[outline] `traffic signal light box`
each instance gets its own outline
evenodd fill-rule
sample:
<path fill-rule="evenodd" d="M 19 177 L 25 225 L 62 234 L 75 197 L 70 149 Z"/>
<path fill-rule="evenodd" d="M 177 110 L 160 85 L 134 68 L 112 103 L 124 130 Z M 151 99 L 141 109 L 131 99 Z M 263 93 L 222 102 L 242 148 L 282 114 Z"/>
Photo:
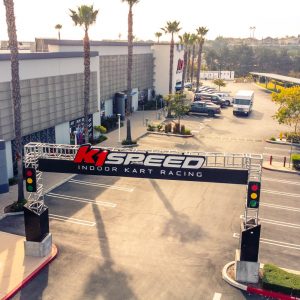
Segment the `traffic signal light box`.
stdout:
<path fill-rule="evenodd" d="M 247 208 L 259 208 L 260 194 L 261 183 L 258 181 L 250 181 L 249 183 L 248 181 L 247 198 Z"/>
<path fill-rule="evenodd" d="M 26 191 L 29 192 L 36 192 L 37 188 L 36 177 L 36 170 L 33 168 L 25 168 L 25 173 Z"/>

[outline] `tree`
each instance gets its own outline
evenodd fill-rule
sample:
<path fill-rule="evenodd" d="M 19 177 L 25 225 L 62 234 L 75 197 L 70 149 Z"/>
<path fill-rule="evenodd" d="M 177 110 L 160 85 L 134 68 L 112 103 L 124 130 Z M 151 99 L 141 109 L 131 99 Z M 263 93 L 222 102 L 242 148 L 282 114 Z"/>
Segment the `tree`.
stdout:
<path fill-rule="evenodd" d="M 226 85 L 225 81 L 222 79 L 216 79 L 212 82 L 219 87 L 219 91 L 220 91 L 220 87 L 225 87 Z"/>
<path fill-rule="evenodd" d="M 180 26 L 179 28 L 180 22 L 178 21 L 168 21 L 165 27 L 164 28 L 160 28 L 164 31 L 165 34 L 171 34 L 170 50 L 169 77 L 169 94 L 172 94 L 173 88 L 173 66 L 174 48 L 174 34 L 178 33 L 181 29 Z"/>
<path fill-rule="evenodd" d="M 12 95 L 13 101 L 14 121 L 15 139 L 16 153 L 16 157 L 18 173 L 18 196 L 17 203 L 22 205 L 24 201 L 23 175 L 22 152 L 22 144 L 21 121 L 21 98 L 20 89 L 19 68 L 18 45 L 15 20 L 14 7 L 14 0 L 4 0 L 4 3 L 6 11 L 6 17 L 7 27 L 9 42 L 9 46 L 11 57 L 11 77 Z"/>
<path fill-rule="evenodd" d="M 191 34 L 189 33 L 185 33 L 181 36 L 179 36 L 180 42 L 184 47 L 184 61 L 182 75 L 181 92 L 182 94 L 184 90 L 185 77 L 186 75 L 187 65 L 187 53 L 190 43 L 190 38 Z"/>
<path fill-rule="evenodd" d="M 76 11 L 70 9 L 71 14 L 70 16 L 74 22 L 76 27 L 78 25 L 83 27 L 85 33 L 83 41 L 84 53 L 84 123 L 85 143 L 89 143 L 88 124 L 88 111 L 89 107 L 90 87 L 90 44 L 88 32 L 90 26 L 95 23 L 98 14 L 98 10 L 94 10 L 93 5 L 90 6 L 84 5 L 78 7 Z"/>
<path fill-rule="evenodd" d="M 157 37 L 157 43 L 159 43 L 159 40 L 162 35 L 162 33 L 160 32 L 155 32 L 155 36 Z"/>
<path fill-rule="evenodd" d="M 294 128 L 294 132 L 295 134 L 299 133 L 300 117 L 300 87 L 294 87 L 290 88 L 283 89 L 280 93 L 272 93 L 272 101 L 279 105 L 279 107 L 274 117 L 274 118 L 278 120 L 279 124 L 286 124 Z"/>
<path fill-rule="evenodd" d="M 58 37 L 59 41 L 61 39 L 60 32 L 61 28 L 62 30 L 62 25 L 60 24 L 56 24 L 55 27 L 56 30 L 58 30 Z"/>
<path fill-rule="evenodd" d="M 195 34 L 191 34 L 190 41 L 192 48 L 192 61 L 191 66 L 190 79 L 193 84 L 194 70 L 195 54 L 195 50 L 197 38 L 197 35 Z"/>
<path fill-rule="evenodd" d="M 133 55 L 133 15 L 132 10 L 133 6 L 139 2 L 139 0 L 122 0 L 122 2 L 126 2 L 129 6 L 128 19 L 128 51 L 127 72 L 127 105 L 126 109 L 127 115 L 131 115 L 132 105 L 132 77 Z M 128 143 L 132 143 L 130 119 L 128 119 L 127 122 L 127 135 L 126 139 Z"/>
<path fill-rule="evenodd" d="M 197 40 L 199 48 L 198 49 L 198 54 L 197 69 L 197 73 L 196 90 L 198 90 L 199 89 L 200 81 L 201 60 L 202 51 L 205 38 L 204 38 L 208 31 L 209 30 L 205 27 L 198 27 L 200 28 L 196 29 L 197 33 Z"/>
<path fill-rule="evenodd" d="M 186 115 L 186 114 L 189 110 L 189 106 L 190 105 L 186 104 L 186 95 L 184 94 L 172 94 L 170 95 L 169 95 L 172 100 L 171 101 L 171 109 L 174 113 L 176 118 L 177 118 L 177 122 L 180 129 L 180 121 L 182 116 Z"/>

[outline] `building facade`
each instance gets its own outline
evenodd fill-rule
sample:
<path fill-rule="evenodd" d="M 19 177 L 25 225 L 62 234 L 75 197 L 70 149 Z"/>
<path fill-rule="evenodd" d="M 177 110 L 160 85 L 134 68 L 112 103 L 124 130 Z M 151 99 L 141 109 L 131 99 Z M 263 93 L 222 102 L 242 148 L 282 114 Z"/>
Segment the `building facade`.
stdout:
<path fill-rule="evenodd" d="M 42 39 L 37 39 L 31 50 L 36 52 L 19 54 L 20 72 L 22 133 L 24 145 L 31 141 L 66 144 L 83 142 L 83 90 L 84 86 L 82 41 Z M 113 116 L 116 112 L 115 98 L 117 93 L 126 93 L 127 85 L 127 55 L 128 47 L 127 42 L 117 42 L 91 41 L 91 70 L 89 116 L 89 135 L 93 137 L 93 127 L 101 124 L 101 116 Z M 150 43 L 134 43 L 133 54 L 132 89 L 132 111 L 138 110 L 138 101 L 142 98 L 152 99 L 153 92 L 164 95 L 168 93 L 169 64 L 170 44 L 154 45 Z M 15 153 L 14 148 L 14 138 L 13 105 L 11 97 L 11 81 L 10 54 L 0 54 L 0 138 L 6 141 L 6 153 L 9 178 L 13 177 L 15 169 L 14 162 Z M 181 77 L 180 71 L 177 70 L 177 61 L 183 57 L 183 50 L 176 46 L 174 54 L 173 87 Z"/>

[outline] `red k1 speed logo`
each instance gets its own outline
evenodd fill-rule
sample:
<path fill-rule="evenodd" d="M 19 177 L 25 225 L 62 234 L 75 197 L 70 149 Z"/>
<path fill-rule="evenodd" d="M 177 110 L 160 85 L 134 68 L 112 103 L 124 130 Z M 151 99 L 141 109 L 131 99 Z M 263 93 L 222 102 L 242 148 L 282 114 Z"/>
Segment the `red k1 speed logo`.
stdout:
<path fill-rule="evenodd" d="M 183 155 L 151 153 L 127 152 L 121 152 L 104 150 L 99 148 L 93 148 L 89 145 L 82 145 L 79 149 L 74 159 L 74 163 L 85 165 L 92 165 L 96 167 L 100 167 L 109 165 L 120 166 L 128 166 L 133 165 L 143 167 L 158 167 L 162 168 L 183 169 L 187 169 L 195 170 L 200 169 L 203 165 L 205 161 L 205 157 L 201 156 Z"/>

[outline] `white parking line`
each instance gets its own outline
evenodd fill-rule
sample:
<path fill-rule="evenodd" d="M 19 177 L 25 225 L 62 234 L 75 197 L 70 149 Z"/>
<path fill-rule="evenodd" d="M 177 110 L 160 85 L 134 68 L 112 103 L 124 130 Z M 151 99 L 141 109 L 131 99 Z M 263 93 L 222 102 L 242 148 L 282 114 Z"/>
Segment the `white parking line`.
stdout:
<path fill-rule="evenodd" d="M 266 177 L 262 177 L 262 181 L 268 181 L 282 183 L 293 185 L 299 185 L 300 187 L 300 183 L 299 181 L 295 182 L 297 181 L 292 181 L 284 180 L 273 178 Z"/>
<path fill-rule="evenodd" d="M 260 203 L 260 206 L 263 206 L 271 208 L 286 210 L 297 212 L 300 212 L 300 208 L 292 207 L 278 205 L 274 204 L 266 203 Z"/>
<path fill-rule="evenodd" d="M 275 151 L 286 152 L 290 153 L 291 152 L 290 149 L 276 148 L 268 147 L 264 147 L 264 149 L 273 150 Z M 296 150 L 291 151 L 294 153 L 294 152 L 299 153 L 300 151 Z"/>
<path fill-rule="evenodd" d="M 220 293 L 214 293 L 214 295 L 213 300 L 220 300 L 222 296 L 222 294 Z"/>
<path fill-rule="evenodd" d="M 270 190 L 262 189 L 261 188 L 261 192 L 262 192 L 275 195 L 285 196 L 289 197 L 300 198 L 300 194 L 290 193 L 283 192 Z"/>
<path fill-rule="evenodd" d="M 90 186 L 101 187 L 111 189 L 119 190 L 129 192 L 133 192 L 134 190 L 134 188 L 131 188 L 123 186 L 113 185 L 109 185 L 98 183 L 91 182 L 78 180 L 72 179 L 67 182 L 74 183 L 84 185 Z"/>
<path fill-rule="evenodd" d="M 99 201 L 91 199 L 80 198 L 78 197 L 66 195 L 53 193 L 49 193 L 45 196 L 56 198 L 73 201 L 85 203 L 88 203 L 101 206 L 111 207 L 113 208 L 117 206 L 117 204 L 109 202 Z"/>
<path fill-rule="evenodd" d="M 72 223 L 85 226 L 89 226 L 92 227 L 96 225 L 96 224 L 97 223 L 88 221 L 75 218 L 69 217 L 53 214 L 49 214 L 49 218 L 52 219 L 60 221 Z"/>
<path fill-rule="evenodd" d="M 263 223 L 265 223 L 281 226 L 293 228 L 298 229 L 300 229 L 300 224 L 291 223 L 285 222 L 274 220 L 262 218 L 259 218 L 259 221 Z M 244 215 L 240 215 L 240 219 L 244 219 Z"/>
<path fill-rule="evenodd" d="M 260 243 L 268 244 L 273 245 L 280 247 L 287 248 L 291 249 L 300 250 L 300 245 L 289 243 L 273 240 L 270 239 L 260 238 Z M 233 238 L 239 238 L 241 234 L 235 233 L 233 234 Z"/>

